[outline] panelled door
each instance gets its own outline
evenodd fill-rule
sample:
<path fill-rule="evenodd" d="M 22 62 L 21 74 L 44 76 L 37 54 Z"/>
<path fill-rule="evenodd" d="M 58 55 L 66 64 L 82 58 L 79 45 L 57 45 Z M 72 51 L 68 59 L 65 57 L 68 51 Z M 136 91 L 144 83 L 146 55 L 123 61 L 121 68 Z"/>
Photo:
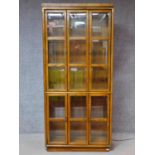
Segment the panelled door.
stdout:
<path fill-rule="evenodd" d="M 45 81 L 46 101 L 46 116 L 47 136 L 48 144 L 56 145 L 57 144 L 64 144 L 76 145 L 80 144 L 87 145 L 96 145 L 100 144 L 103 145 L 109 143 L 109 137 L 110 133 L 109 129 L 110 121 L 110 97 L 109 93 L 111 90 L 110 78 L 111 78 L 110 72 L 111 74 L 110 65 L 111 67 L 110 50 L 111 14 L 109 11 L 93 10 L 59 10 L 61 11 L 47 10 L 45 16 L 45 39 L 46 45 L 44 58 L 45 62 Z"/>

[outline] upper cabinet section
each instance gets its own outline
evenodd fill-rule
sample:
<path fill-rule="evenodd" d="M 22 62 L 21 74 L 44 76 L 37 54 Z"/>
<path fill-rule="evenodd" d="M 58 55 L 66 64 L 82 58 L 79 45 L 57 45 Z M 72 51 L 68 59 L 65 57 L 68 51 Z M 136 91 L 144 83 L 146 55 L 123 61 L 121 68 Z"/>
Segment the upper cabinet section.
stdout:
<path fill-rule="evenodd" d="M 45 11 L 44 18 L 44 45 L 45 53 L 44 51 L 45 75 L 46 91 L 75 91 L 91 91 L 89 92 L 98 91 L 102 91 L 106 92 L 111 91 L 111 52 L 112 42 L 111 44 L 112 35 L 111 37 L 112 23 L 111 10 L 105 9 L 101 10 L 97 9 L 89 9 L 91 10 L 85 9 L 63 9 L 65 10 L 48 9 Z"/>

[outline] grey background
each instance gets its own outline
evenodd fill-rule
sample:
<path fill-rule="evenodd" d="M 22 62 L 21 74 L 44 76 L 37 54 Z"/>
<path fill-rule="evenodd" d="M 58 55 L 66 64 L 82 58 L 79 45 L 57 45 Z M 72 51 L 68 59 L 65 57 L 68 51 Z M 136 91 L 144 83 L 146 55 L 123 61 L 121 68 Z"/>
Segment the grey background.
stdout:
<path fill-rule="evenodd" d="M 19 59 L 20 67 L 20 102 L 19 106 L 20 110 L 19 114 L 20 116 L 20 133 L 41 133 L 44 131 L 43 98 L 43 69 L 42 38 L 41 15 L 41 3 L 44 2 L 69 3 L 74 0 L 50 0 L 43 1 L 39 0 L 20 0 L 20 61 Z M 135 20 L 135 11 L 134 0 L 75 0 L 73 2 L 81 3 L 98 3 L 110 2 L 114 3 L 115 7 L 115 35 L 114 40 L 115 44 L 114 49 L 114 77 L 113 84 L 114 88 L 113 95 L 113 132 L 134 132 L 135 116 L 135 82 L 134 78 L 135 70 L 134 64 L 135 64 L 134 34 L 135 26 L 134 28 Z"/>

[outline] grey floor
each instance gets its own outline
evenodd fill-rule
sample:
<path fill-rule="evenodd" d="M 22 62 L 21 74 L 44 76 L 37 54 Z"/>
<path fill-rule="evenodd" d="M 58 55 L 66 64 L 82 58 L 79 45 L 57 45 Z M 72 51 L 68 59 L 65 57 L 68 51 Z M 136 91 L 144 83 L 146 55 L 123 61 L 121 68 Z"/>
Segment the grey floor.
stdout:
<path fill-rule="evenodd" d="M 116 140 L 122 140 L 120 141 L 113 141 L 113 150 L 109 152 L 72 152 L 48 152 L 45 150 L 44 143 L 44 135 L 42 134 L 20 134 L 20 145 L 19 143 L 20 149 L 20 154 L 18 155 L 51 155 L 49 154 L 56 155 L 79 155 L 77 154 L 84 155 L 102 155 L 100 154 L 107 155 L 134 155 L 135 153 L 135 143 L 134 136 L 133 134 L 129 134 L 126 133 L 122 134 L 113 134 L 113 139 Z"/>

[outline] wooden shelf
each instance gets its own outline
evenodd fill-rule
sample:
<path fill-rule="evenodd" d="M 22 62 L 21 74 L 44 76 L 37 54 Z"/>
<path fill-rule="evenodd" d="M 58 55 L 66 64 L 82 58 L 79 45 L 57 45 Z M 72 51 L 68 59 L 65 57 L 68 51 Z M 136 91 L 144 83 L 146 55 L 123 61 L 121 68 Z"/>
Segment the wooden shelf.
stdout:
<path fill-rule="evenodd" d="M 87 65 L 85 64 L 69 64 L 70 67 L 87 67 Z"/>
<path fill-rule="evenodd" d="M 77 122 L 75 121 L 79 122 L 82 122 L 87 121 L 87 118 L 71 118 L 68 120 L 73 121 Z"/>
<path fill-rule="evenodd" d="M 49 42 L 51 40 L 65 40 L 65 37 L 50 37 L 52 36 L 48 37 Z"/>
<path fill-rule="evenodd" d="M 91 67 L 104 67 L 104 68 L 108 67 L 108 64 L 91 64 Z"/>
<path fill-rule="evenodd" d="M 96 36 L 92 36 L 92 41 L 95 40 L 110 40 L 110 38 L 106 37 Z"/>
<path fill-rule="evenodd" d="M 49 67 L 65 67 L 67 65 L 62 63 L 56 64 L 58 63 L 51 63 L 53 64 L 49 63 L 48 66 Z"/>
<path fill-rule="evenodd" d="M 49 118 L 50 123 L 51 122 L 55 122 L 53 121 L 58 122 L 63 122 L 67 120 L 64 118 Z"/>
<path fill-rule="evenodd" d="M 86 40 L 86 37 L 71 37 L 68 39 L 73 40 Z"/>
<path fill-rule="evenodd" d="M 109 120 L 106 118 L 92 118 L 89 120 L 96 122 L 107 122 Z"/>

